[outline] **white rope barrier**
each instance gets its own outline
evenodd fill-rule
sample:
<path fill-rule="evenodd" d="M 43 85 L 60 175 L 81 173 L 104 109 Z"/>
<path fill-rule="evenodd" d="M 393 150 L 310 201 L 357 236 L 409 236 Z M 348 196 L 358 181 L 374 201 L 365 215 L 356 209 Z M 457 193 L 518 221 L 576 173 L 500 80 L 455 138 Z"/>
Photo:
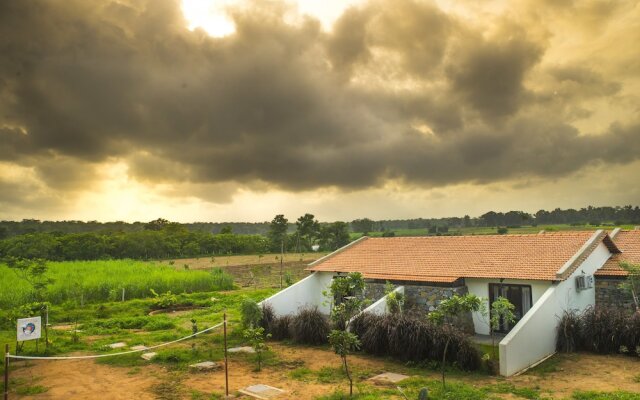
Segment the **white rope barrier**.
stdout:
<path fill-rule="evenodd" d="M 143 352 L 177 343 L 220 327 L 224 325 L 224 322 L 221 323 L 184 337 L 168 342 L 148 347 L 144 349 L 124 351 L 124 352 L 97 355 L 77 356 L 70 356 L 66 357 L 60 356 L 45 357 L 41 356 L 26 356 L 12 355 L 7 352 L 6 357 L 12 359 L 35 360 L 68 360 L 91 359 L 117 356 L 139 352 Z"/>

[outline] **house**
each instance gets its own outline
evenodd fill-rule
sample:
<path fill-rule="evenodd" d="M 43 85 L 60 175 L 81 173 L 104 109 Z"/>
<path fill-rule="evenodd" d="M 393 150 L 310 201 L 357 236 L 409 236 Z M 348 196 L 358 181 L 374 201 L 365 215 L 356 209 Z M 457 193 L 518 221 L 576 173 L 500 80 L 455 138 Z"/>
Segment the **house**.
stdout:
<path fill-rule="evenodd" d="M 596 304 L 612 307 L 617 307 L 634 309 L 633 299 L 629 295 L 618 289 L 620 285 L 626 278 L 627 272 L 619 266 L 620 262 L 627 262 L 635 264 L 640 264 L 640 229 L 629 231 L 623 231 L 616 228 L 610 235 L 621 252 L 612 256 L 595 274 L 596 296 Z"/>
<path fill-rule="evenodd" d="M 425 237 L 362 238 L 310 264 L 308 270 L 313 273 L 308 277 L 265 300 L 278 315 L 295 313 L 301 306 L 317 306 L 322 312 L 329 313 L 329 306 L 323 294 L 335 276 L 352 272 L 362 272 L 367 284 L 367 296 L 375 302 L 366 311 L 385 313 L 384 284 L 389 281 L 404 293 L 408 305 L 430 312 L 443 300 L 455 294 L 472 293 L 485 299 L 488 307 L 497 296 L 507 297 L 515 306 L 516 321 L 513 325 L 503 324 L 502 329 L 506 335 L 500 342 L 500 373 L 509 376 L 529 367 L 555 352 L 557 322 L 564 312 L 570 310 L 582 311 L 596 302 L 595 274 L 599 279 L 605 276 L 596 274 L 600 270 L 620 272 L 615 269 L 616 261 L 627 256 L 607 232 L 600 230 L 559 232 L 519 235 L 431 236 Z M 468 328 L 477 334 L 489 334 L 487 317 L 475 312 L 467 321 Z M 624 240 L 622 246 L 633 247 L 626 242 L 638 242 L 640 234 L 615 230 L 612 235 Z"/>

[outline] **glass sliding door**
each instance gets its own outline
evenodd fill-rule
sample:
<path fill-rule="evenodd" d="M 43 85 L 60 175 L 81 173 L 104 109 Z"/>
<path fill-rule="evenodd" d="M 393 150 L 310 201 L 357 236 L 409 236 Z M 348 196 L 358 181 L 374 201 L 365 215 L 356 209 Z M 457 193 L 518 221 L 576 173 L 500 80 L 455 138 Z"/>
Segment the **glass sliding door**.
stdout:
<path fill-rule="evenodd" d="M 510 301 L 515 307 L 514 313 L 515 315 L 515 320 L 512 324 L 507 321 L 501 320 L 498 332 L 504 333 L 508 333 L 513 326 L 521 319 L 532 306 L 532 300 L 531 285 L 526 285 L 491 283 L 489 286 L 489 293 L 490 307 L 498 297 L 503 297 Z"/>

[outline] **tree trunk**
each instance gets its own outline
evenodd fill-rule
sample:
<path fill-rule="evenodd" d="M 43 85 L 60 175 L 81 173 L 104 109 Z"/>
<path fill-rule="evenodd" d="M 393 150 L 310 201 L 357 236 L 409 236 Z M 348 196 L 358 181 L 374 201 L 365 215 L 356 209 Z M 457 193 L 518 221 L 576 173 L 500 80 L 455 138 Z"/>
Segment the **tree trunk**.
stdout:
<path fill-rule="evenodd" d="M 445 378 L 446 358 L 448 348 L 451 338 L 449 337 L 448 336 L 445 346 L 443 354 L 442 365 L 442 380 L 443 388 L 446 388 Z"/>
<path fill-rule="evenodd" d="M 345 371 L 350 383 L 350 399 L 352 396 L 353 392 L 352 387 L 353 389 L 353 385 L 352 378 L 350 372 L 348 368 L 347 359 L 346 361 L 346 356 L 344 356 L 342 357 L 343 361 L 343 365 L 345 369 Z"/>

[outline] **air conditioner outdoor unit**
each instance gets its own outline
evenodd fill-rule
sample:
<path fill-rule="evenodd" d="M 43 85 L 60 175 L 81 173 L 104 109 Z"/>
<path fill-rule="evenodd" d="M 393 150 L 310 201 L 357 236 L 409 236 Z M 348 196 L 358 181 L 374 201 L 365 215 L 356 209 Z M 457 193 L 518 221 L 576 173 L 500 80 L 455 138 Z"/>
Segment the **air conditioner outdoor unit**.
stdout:
<path fill-rule="evenodd" d="M 576 287 L 578 291 L 593 288 L 594 284 L 594 279 L 593 275 L 583 275 L 585 274 L 576 276 Z"/>
<path fill-rule="evenodd" d="M 592 275 L 587 275 L 586 277 L 585 275 L 586 287 L 587 288 L 593 288 L 594 286 L 594 276 Z"/>

